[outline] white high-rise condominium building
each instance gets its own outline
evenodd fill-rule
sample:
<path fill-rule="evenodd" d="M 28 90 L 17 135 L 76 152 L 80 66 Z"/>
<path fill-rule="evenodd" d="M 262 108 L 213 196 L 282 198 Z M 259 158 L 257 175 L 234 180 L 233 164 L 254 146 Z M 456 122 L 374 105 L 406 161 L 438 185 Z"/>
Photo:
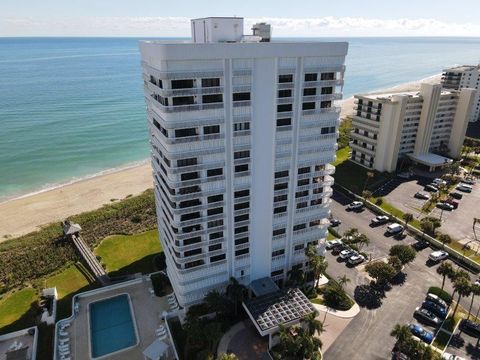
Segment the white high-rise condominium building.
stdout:
<path fill-rule="evenodd" d="M 377 170 L 391 172 L 396 170 L 399 159 L 407 157 L 430 170 L 441 167 L 451 162 L 451 158 L 459 158 L 469 119 L 470 110 L 476 92 L 472 89 L 452 90 L 443 90 L 441 85 L 422 84 L 420 92 L 391 94 L 355 95 L 355 105 L 352 120 L 351 146 L 352 150 L 351 160 L 365 167 Z"/>
<path fill-rule="evenodd" d="M 209 290 L 223 288 L 233 276 L 246 285 L 257 279 L 271 276 L 280 286 L 291 266 L 305 266 L 305 249 L 308 244 L 319 244 L 325 237 L 334 168 L 329 164 L 335 157 L 339 110 L 334 103 L 342 97 L 344 65 L 348 44 L 331 42 L 268 42 L 260 36 L 243 36 L 243 18 L 206 18 L 192 20 L 192 40 L 184 42 L 145 41 L 140 44 L 148 116 L 158 221 L 161 240 L 166 255 L 167 271 L 180 304 L 186 306 L 199 302 Z M 261 34 L 267 33 L 270 28 L 260 23 Z"/>
<path fill-rule="evenodd" d="M 446 69 L 443 71 L 442 84 L 445 89 L 459 90 L 465 88 L 477 89 L 477 93 L 473 102 L 470 114 L 470 121 L 473 122 L 480 120 L 480 65 L 472 66 L 467 65 Z"/>

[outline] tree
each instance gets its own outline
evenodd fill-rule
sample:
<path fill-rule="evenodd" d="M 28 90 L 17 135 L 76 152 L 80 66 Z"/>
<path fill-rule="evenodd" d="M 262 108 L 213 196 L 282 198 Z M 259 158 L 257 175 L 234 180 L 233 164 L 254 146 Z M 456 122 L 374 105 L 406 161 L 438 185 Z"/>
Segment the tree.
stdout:
<path fill-rule="evenodd" d="M 310 313 L 310 314 L 304 316 L 300 321 L 306 327 L 307 331 L 307 332 L 310 336 L 314 336 L 317 332 L 320 334 L 324 331 L 324 325 L 321 321 L 317 320 L 318 315 L 319 315 L 318 311 L 314 310 L 316 311 Z"/>
<path fill-rule="evenodd" d="M 357 228 L 350 228 L 349 230 L 345 231 L 343 235 L 345 236 L 343 237 L 350 237 L 355 238 L 359 233 Z"/>
<path fill-rule="evenodd" d="M 369 190 L 366 190 L 362 191 L 362 196 L 364 199 L 364 203 L 370 199 L 372 195 L 372 192 L 368 191 Z"/>
<path fill-rule="evenodd" d="M 448 244 L 452 242 L 452 241 L 451 237 L 447 234 L 440 234 L 438 238 L 438 240 L 442 243 L 443 247 L 444 248 L 445 248 L 445 244 Z"/>
<path fill-rule="evenodd" d="M 234 308 L 235 316 L 239 315 L 238 314 L 238 310 L 239 304 L 240 304 L 246 299 L 247 295 L 247 289 L 244 285 L 239 283 L 234 277 L 230 277 L 230 282 L 226 289 L 226 294 L 230 301 L 234 303 Z"/>
<path fill-rule="evenodd" d="M 343 290 L 344 288 L 344 287 L 347 283 L 351 281 L 346 275 L 345 273 L 343 276 L 337 278 L 337 281 L 339 285 Z"/>
<path fill-rule="evenodd" d="M 405 227 L 404 230 L 408 227 L 408 223 L 410 223 L 414 218 L 413 214 L 409 213 L 404 213 L 402 217 L 405 223 Z"/>
<path fill-rule="evenodd" d="M 320 279 L 321 275 L 325 272 L 328 266 L 328 262 L 325 259 L 325 257 L 318 255 L 316 255 L 310 258 L 309 259 L 309 267 L 312 272 L 314 276 L 314 287 L 316 288 Z"/>
<path fill-rule="evenodd" d="M 395 245 L 390 248 L 389 255 L 392 256 L 396 256 L 401 261 L 402 265 L 408 264 L 414 260 L 416 256 L 416 252 L 411 246 L 405 245 L 399 244 L 401 245 Z"/>
<path fill-rule="evenodd" d="M 396 324 L 390 334 L 391 336 L 395 337 L 396 340 L 400 348 L 410 339 L 412 338 L 412 336 L 409 327 L 405 325 Z"/>
<path fill-rule="evenodd" d="M 304 271 L 299 267 L 294 266 L 289 272 L 288 270 L 289 281 L 292 286 L 303 286 L 305 282 L 306 279 Z"/>
<path fill-rule="evenodd" d="M 206 305 L 210 312 L 215 312 L 217 315 L 222 316 L 228 313 L 228 305 L 224 296 L 217 291 L 216 290 L 212 290 L 206 294 L 204 301 Z"/>
<path fill-rule="evenodd" d="M 361 234 L 354 238 L 354 242 L 358 247 L 360 249 L 364 247 L 364 246 L 368 246 L 370 242 L 369 238 L 364 234 Z"/>
<path fill-rule="evenodd" d="M 371 278 L 375 279 L 376 284 L 382 287 L 392 280 L 397 273 L 393 266 L 382 261 L 377 261 L 366 265 L 365 269 Z"/>
<path fill-rule="evenodd" d="M 475 283 L 471 285 L 471 289 L 472 297 L 470 306 L 468 312 L 468 316 L 467 320 L 470 317 L 473 304 L 475 296 L 480 295 L 480 286 Z"/>
<path fill-rule="evenodd" d="M 458 299 L 452 315 L 453 319 L 455 315 L 459 304 L 462 297 L 467 297 L 470 295 L 471 291 L 471 286 L 469 281 L 464 277 L 459 277 L 454 280 L 453 286 L 455 290 L 458 294 Z"/>
<path fill-rule="evenodd" d="M 420 227 L 422 231 L 424 234 L 426 233 L 432 236 L 434 236 L 435 228 L 433 222 L 425 218 L 421 220 Z"/>
<path fill-rule="evenodd" d="M 446 261 L 442 263 L 437 267 L 437 273 L 443 277 L 441 289 L 443 290 L 444 289 L 445 281 L 447 276 L 449 277 L 453 275 L 455 272 L 451 262 Z"/>
<path fill-rule="evenodd" d="M 402 263 L 400 259 L 396 256 L 390 256 L 388 260 L 388 264 L 392 266 L 395 270 L 396 273 L 399 273 L 402 269 Z"/>

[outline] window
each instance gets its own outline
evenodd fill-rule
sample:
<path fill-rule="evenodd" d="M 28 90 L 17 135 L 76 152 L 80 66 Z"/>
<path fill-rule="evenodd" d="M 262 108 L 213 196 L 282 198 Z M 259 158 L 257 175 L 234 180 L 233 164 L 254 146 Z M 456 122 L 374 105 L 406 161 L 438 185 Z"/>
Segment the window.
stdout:
<path fill-rule="evenodd" d="M 234 221 L 237 222 L 245 221 L 249 220 L 249 214 L 245 214 L 243 215 L 239 215 L 234 217 Z"/>
<path fill-rule="evenodd" d="M 235 190 L 234 197 L 235 198 L 239 198 L 249 196 L 250 192 L 249 189 L 244 190 L 236 191 Z"/>
<path fill-rule="evenodd" d="M 240 151 L 234 152 L 234 159 L 249 158 L 250 156 L 250 151 L 248 150 L 244 150 L 246 151 Z"/>
<path fill-rule="evenodd" d="M 292 125 L 291 124 L 291 118 L 285 118 L 281 119 L 278 119 L 277 122 L 277 127 L 288 126 Z"/>
<path fill-rule="evenodd" d="M 303 224 L 298 224 L 293 227 L 293 231 L 298 231 L 306 228 L 306 224 L 305 223 Z"/>
<path fill-rule="evenodd" d="M 331 72 L 327 73 L 322 73 L 321 76 L 321 80 L 334 80 L 335 78 L 335 74 L 334 72 Z"/>
<path fill-rule="evenodd" d="M 246 123 L 234 123 L 233 125 L 234 131 L 240 131 L 249 130 L 250 128 L 250 123 L 248 122 L 244 122 Z"/>
<path fill-rule="evenodd" d="M 235 256 L 240 256 L 246 254 L 250 253 L 249 252 L 249 248 L 244 248 L 246 249 L 236 250 L 235 252 Z"/>
<path fill-rule="evenodd" d="M 198 179 L 199 177 L 199 176 L 198 172 L 188 172 L 190 173 L 185 173 L 181 174 L 181 180 L 184 181 Z"/>
<path fill-rule="evenodd" d="M 287 211 L 287 207 L 285 206 L 280 207 L 274 208 L 274 214 L 285 213 Z"/>
<path fill-rule="evenodd" d="M 242 237 L 244 238 L 236 239 L 235 241 L 235 245 L 239 245 L 243 244 L 248 243 L 248 237 Z"/>
<path fill-rule="evenodd" d="M 285 171 L 281 171 L 275 172 L 275 178 L 279 178 L 288 177 L 289 175 L 289 171 L 287 170 L 283 170 Z"/>
<path fill-rule="evenodd" d="M 183 129 L 179 129 L 175 130 L 175 137 L 178 138 L 186 137 L 195 136 L 197 135 L 197 131 L 196 128 L 187 128 Z"/>
<path fill-rule="evenodd" d="M 297 186 L 304 186 L 309 184 L 310 183 L 310 179 L 301 179 L 303 180 L 298 180 Z"/>
<path fill-rule="evenodd" d="M 273 230 L 272 235 L 273 236 L 282 235 L 286 233 L 286 229 L 284 228 L 280 228 L 282 229 L 277 229 Z"/>
<path fill-rule="evenodd" d="M 217 245 L 213 245 L 209 246 L 208 250 L 211 252 L 214 251 L 220 250 L 222 249 L 222 245 L 220 244 L 215 244 Z"/>
<path fill-rule="evenodd" d="M 285 251 L 284 249 L 280 249 L 280 250 L 273 251 L 272 253 L 272 257 L 274 257 L 284 255 Z"/>
<path fill-rule="evenodd" d="M 305 76 L 305 81 L 317 81 L 318 74 L 316 73 L 306 73 Z"/>
<path fill-rule="evenodd" d="M 242 164 L 244 165 L 239 165 L 235 166 L 235 173 L 238 173 L 248 171 L 248 164 Z"/>
<path fill-rule="evenodd" d="M 218 207 L 220 208 L 208 209 L 207 212 L 207 216 L 209 216 L 221 214 L 223 213 L 223 207 Z"/>
<path fill-rule="evenodd" d="M 324 127 L 322 128 L 321 129 L 321 134 L 328 134 L 335 133 L 336 128 L 334 127 Z"/>
<path fill-rule="evenodd" d="M 194 86 L 194 81 L 191 79 L 187 80 L 171 80 L 172 89 L 178 89 L 189 88 L 193 88 Z"/>
<path fill-rule="evenodd" d="M 234 205 L 234 211 L 245 209 L 249 208 L 249 202 L 245 202 L 243 203 L 239 203 Z"/>
<path fill-rule="evenodd" d="M 225 259 L 226 257 L 225 253 L 220 255 L 210 257 L 210 263 L 217 262 Z"/>
<path fill-rule="evenodd" d="M 322 87 L 321 92 L 321 94 L 332 94 L 333 92 L 333 87 Z"/>
<path fill-rule="evenodd" d="M 293 81 L 293 76 L 292 74 L 289 74 L 285 75 L 279 75 L 278 80 L 279 83 L 292 83 Z"/>
<path fill-rule="evenodd" d="M 302 105 L 302 110 L 310 110 L 315 109 L 315 102 L 304 102 Z"/>
<path fill-rule="evenodd" d="M 301 202 L 296 204 L 296 209 L 304 208 L 308 206 L 308 202 Z"/>
<path fill-rule="evenodd" d="M 216 220 L 208 222 L 208 228 L 212 228 L 222 226 L 223 224 L 223 219 L 218 219 L 220 220 Z"/>
<path fill-rule="evenodd" d="M 197 267 L 203 265 L 204 265 L 204 261 L 202 260 L 195 260 L 197 261 L 190 262 L 185 264 L 185 269 L 187 269 Z"/>
<path fill-rule="evenodd" d="M 305 88 L 303 91 L 303 96 L 312 96 L 316 95 L 316 88 Z"/>
<path fill-rule="evenodd" d="M 278 98 L 281 98 L 292 97 L 292 90 L 288 89 L 284 90 L 279 90 L 278 93 Z"/>
<path fill-rule="evenodd" d="M 204 134 L 213 134 L 220 133 L 220 126 L 218 125 L 213 125 L 209 126 L 204 126 L 203 128 Z"/>
<path fill-rule="evenodd" d="M 215 94 L 211 95 L 203 95 L 202 97 L 202 101 L 204 104 L 209 103 L 220 103 L 223 101 L 223 97 L 222 94 Z"/>
<path fill-rule="evenodd" d="M 202 84 L 202 87 L 216 87 L 220 86 L 220 79 L 218 78 L 206 78 L 201 80 Z"/>
<path fill-rule="evenodd" d="M 218 195 L 209 196 L 208 199 L 207 197 L 208 203 L 212 203 L 216 202 L 223 201 L 223 194 L 220 194 Z"/>
<path fill-rule="evenodd" d="M 179 204 L 179 208 L 182 208 L 180 209 L 196 206 L 201 205 L 201 201 L 199 199 L 195 199 L 193 200 L 189 200 L 180 202 Z"/>
<path fill-rule="evenodd" d="M 316 165 L 315 167 L 315 171 L 321 171 L 325 170 L 325 165 Z"/>
<path fill-rule="evenodd" d="M 292 104 L 280 104 L 282 105 L 277 105 L 277 112 L 287 112 L 292 111 Z"/>
<path fill-rule="evenodd" d="M 183 241 L 183 245 L 186 246 L 201 242 L 201 238 L 199 235 L 198 237 L 190 238 L 191 239 L 186 239 Z"/>
<path fill-rule="evenodd" d="M 250 92 L 243 92 L 239 93 L 233 93 L 233 101 L 246 101 L 250 100 Z"/>
<path fill-rule="evenodd" d="M 193 212 L 195 213 L 184 214 L 186 215 L 181 215 L 180 221 L 187 221 L 200 218 L 201 216 L 199 212 Z"/>
<path fill-rule="evenodd" d="M 197 249 L 186 251 L 184 253 L 184 257 L 187 257 L 200 254 L 202 253 L 202 249 L 200 248 L 198 249 Z"/>
<path fill-rule="evenodd" d="M 183 96 L 179 97 L 173 97 L 172 100 L 173 106 L 177 106 L 194 104 L 194 97 L 192 96 Z"/>
<path fill-rule="evenodd" d="M 280 184 L 276 184 L 274 185 L 274 189 L 275 191 L 280 190 L 287 189 L 288 187 L 288 183 L 282 183 Z"/>
<path fill-rule="evenodd" d="M 248 232 L 248 226 L 241 226 L 243 227 L 239 227 L 234 229 L 234 233 L 237 234 Z"/>
<path fill-rule="evenodd" d="M 322 101 L 321 104 L 321 106 L 319 107 L 324 108 L 331 108 L 332 102 L 330 101 Z"/>
<path fill-rule="evenodd" d="M 223 232 L 216 232 L 214 233 L 210 233 L 209 235 L 209 239 L 211 240 L 218 239 L 223 237 Z"/>
<path fill-rule="evenodd" d="M 181 188 L 179 189 L 179 193 L 180 195 L 184 195 L 193 193 L 200 192 L 200 188 L 197 186 L 189 186 L 191 187 L 187 187 Z"/>
<path fill-rule="evenodd" d="M 304 249 L 304 244 L 298 244 L 300 245 L 296 245 L 294 248 L 295 252 L 296 251 Z"/>
<path fill-rule="evenodd" d="M 286 201 L 288 199 L 288 195 L 286 194 L 282 195 L 274 196 L 274 203 L 282 201 Z"/>
<path fill-rule="evenodd" d="M 177 166 L 179 167 L 183 167 L 197 165 L 197 158 L 190 158 L 186 159 L 183 159 L 177 160 Z"/>
<path fill-rule="evenodd" d="M 298 198 L 308 196 L 309 194 L 308 190 L 303 191 L 297 192 L 296 193 L 295 197 Z"/>
<path fill-rule="evenodd" d="M 216 169 L 211 169 L 207 170 L 207 177 L 210 177 L 223 175 L 223 168 L 218 168 Z"/>
<path fill-rule="evenodd" d="M 310 173 L 310 169 L 311 171 L 310 167 L 303 167 L 298 169 L 298 174 L 303 174 Z"/>
<path fill-rule="evenodd" d="M 271 277 L 282 275 L 283 275 L 283 270 L 278 270 L 271 272 Z"/>

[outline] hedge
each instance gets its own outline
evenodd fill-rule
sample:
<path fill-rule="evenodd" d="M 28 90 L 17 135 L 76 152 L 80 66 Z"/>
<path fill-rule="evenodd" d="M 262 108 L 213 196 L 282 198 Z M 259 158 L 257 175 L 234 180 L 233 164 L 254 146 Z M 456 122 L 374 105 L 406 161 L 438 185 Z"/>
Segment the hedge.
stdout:
<path fill-rule="evenodd" d="M 452 300 L 452 298 L 450 294 L 438 287 L 431 287 L 428 289 L 428 293 L 432 293 L 432 294 L 436 295 L 446 302 L 447 304 L 451 304 Z"/>

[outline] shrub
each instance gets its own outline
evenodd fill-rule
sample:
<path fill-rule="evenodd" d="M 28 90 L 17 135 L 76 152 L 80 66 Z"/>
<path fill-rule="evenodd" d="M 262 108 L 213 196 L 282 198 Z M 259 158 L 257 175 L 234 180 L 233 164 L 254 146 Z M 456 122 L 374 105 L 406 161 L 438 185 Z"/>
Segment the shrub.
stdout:
<path fill-rule="evenodd" d="M 353 301 L 340 286 L 336 283 L 330 283 L 322 290 L 325 305 L 331 308 L 339 310 L 349 310 L 353 305 Z"/>
<path fill-rule="evenodd" d="M 168 277 L 160 273 L 158 273 L 151 276 L 152 285 L 156 296 L 162 297 L 168 295 L 166 294 L 172 291 L 172 289 Z"/>
<path fill-rule="evenodd" d="M 375 203 L 377 206 L 381 206 L 383 203 L 383 198 L 380 197 L 376 199 Z"/>
<path fill-rule="evenodd" d="M 428 289 L 428 293 L 430 293 L 434 294 L 438 296 L 448 304 L 451 304 L 452 300 L 452 298 L 450 294 L 438 287 L 431 287 Z"/>

